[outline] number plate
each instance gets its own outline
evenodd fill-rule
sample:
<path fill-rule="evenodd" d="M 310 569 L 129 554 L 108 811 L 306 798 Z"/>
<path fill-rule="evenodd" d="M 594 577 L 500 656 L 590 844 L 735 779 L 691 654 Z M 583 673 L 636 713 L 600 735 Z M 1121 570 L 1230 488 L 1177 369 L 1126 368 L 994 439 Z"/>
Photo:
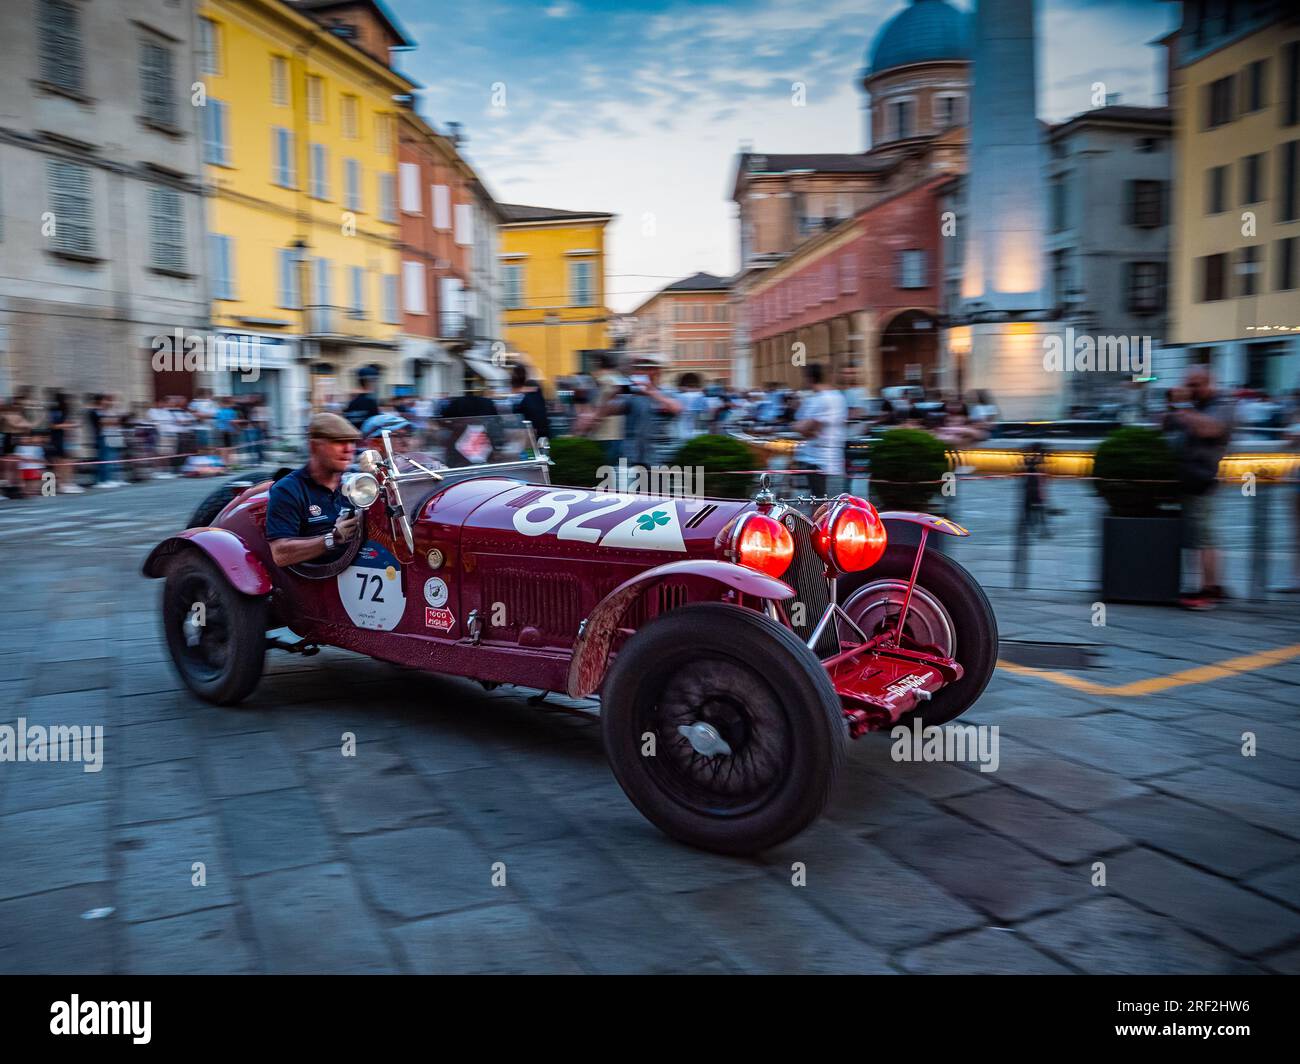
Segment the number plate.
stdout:
<path fill-rule="evenodd" d="M 380 544 L 371 541 L 362 546 L 352 566 L 336 577 L 341 603 L 355 626 L 366 629 L 392 631 L 400 623 L 406 607 L 401 567 L 393 556 Z"/>

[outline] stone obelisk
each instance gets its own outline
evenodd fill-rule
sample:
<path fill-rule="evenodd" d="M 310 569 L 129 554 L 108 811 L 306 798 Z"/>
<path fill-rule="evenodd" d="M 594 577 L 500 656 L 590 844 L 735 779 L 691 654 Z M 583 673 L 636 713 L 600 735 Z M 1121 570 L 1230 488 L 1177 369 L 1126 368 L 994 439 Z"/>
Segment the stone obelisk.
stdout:
<path fill-rule="evenodd" d="M 1048 337 L 1060 332 L 1052 318 L 1044 249 L 1047 222 L 1045 144 L 1036 111 L 1035 0 L 978 0 L 975 16 L 973 80 L 965 221 L 966 237 L 962 284 L 962 319 L 967 323 L 966 388 L 988 388 L 1007 420 L 1034 419 L 1059 415 L 1065 375 L 1045 370 L 1043 357 Z"/>

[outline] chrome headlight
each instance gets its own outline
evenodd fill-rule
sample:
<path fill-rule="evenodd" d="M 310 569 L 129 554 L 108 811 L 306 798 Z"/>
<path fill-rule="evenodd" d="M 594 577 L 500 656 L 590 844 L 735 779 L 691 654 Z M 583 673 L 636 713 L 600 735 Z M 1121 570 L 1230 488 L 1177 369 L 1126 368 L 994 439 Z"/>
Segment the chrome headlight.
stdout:
<path fill-rule="evenodd" d="M 370 472 L 348 473 L 342 479 L 341 490 L 343 494 L 357 510 L 366 510 L 375 502 L 378 497 L 380 490 L 378 479 Z"/>

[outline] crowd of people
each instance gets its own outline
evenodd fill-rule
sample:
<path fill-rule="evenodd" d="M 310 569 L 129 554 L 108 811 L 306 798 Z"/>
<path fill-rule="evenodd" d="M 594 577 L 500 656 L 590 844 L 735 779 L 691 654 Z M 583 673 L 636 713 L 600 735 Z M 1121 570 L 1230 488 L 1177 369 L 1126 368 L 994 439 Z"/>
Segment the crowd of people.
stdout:
<path fill-rule="evenodd" d="M 63 494 L 82 494 L 84 480 L 103 490 L 146 479 L 220 474 L 243 460 L 261 460 L 263 449 L 272 435 L 269 409 L 264 395 L 214 396 L 209 389 L 199 389 L 192 400 L 179 395 L 162 398 L 153 404 L 127 402 L 113 393 L 86 393 L 77 400 L 66 390 L 48 389 L 43 399 L 25 386 L 0 402 L 0 480 L 12 494 L 38 494 L 50 475 L 56 491 Z"/>
<path fill-rule="evenodd" d="M 337 413 L 359 430 L 379 414 L 396 414 L 417 433 L 438 418 L 520 413 L 539 438 L 580 435 L 598 443 L 609 466 L 649 467 L 668 464 L 679 445 L 707 432 L 794 440 L 796 465 L 806 471 L 813 494 L 828 495 L 847 489 L 846 442 L 897 427 L 925 430 L 952 447 L 969 447 L 988 437 L 999 419 L 998 407 L 987 392 L 939 396 L 916 385 L 895 385 L 873 396 L 860 385 L 858 369 L 847 365 L 834 374 L 821 363 L 802 367 L 802 388 L 767 381 L 762 388 L 738 389 L 689 371 L 674 375 L 657 356 L 601 353 L 592 373 L 558 379 L 550 395 L 525 364 L 513 364 L 506 387 L 497 388 L 467 372 L 463 394 L 442 398 L 403 396 L 380 398 L 374 374 L 363 375 L 349 397 L 330 397 L 317 408 Z M 50 473 L 59 493 L 79 494 L 87 483 L 106 489 L 149 478 L 214 475 L 250 462 L 260 462 L 273 435 L 271 414 L 264 394 L 216 395 L 201 387 L 192 399 L 174 395 L 150 404 L 125 402 L 111 393 L 89 393 L 76 400 L 67 391 L 50 389 L 43 398 L 22 387 L 0 405 L 0 497 L 41 492 Z M 1198 557 L 1202 587 L 1183 604 L 1203 610 L 1224 599 L 1212 506 L 1218 463 L 1235 434 L 1267 429 L 1292 448 L 1300 446 L 1300 391 L 1276 399 L 1258 390 L 1216 391 L 1205 368 L 1193 368 L 1184 384 L 1156 394 L 1143 393 L 1125 406 L 1125 418 L 1158 426 L 1177 453 L 1187 546 Z M 1042 451 L 1036 450 L 1027 464 L 1026 525 L 1046 533 L 1046 481 Z M 1300 492 L 1295 492 L 1296 527 L 1300 529 Z M 1294 587 L 1300 590 L 1300 552 L 1298 548 Z"/>

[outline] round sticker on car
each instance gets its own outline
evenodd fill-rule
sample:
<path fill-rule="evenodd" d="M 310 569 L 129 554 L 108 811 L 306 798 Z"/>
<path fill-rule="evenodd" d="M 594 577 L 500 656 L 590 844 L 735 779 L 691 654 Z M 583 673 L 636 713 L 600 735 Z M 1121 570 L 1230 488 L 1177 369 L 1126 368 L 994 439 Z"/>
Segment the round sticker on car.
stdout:
<path fill-rule="evenodd" d="M 369 541 L 361 547 L 352 565 L 336 578 L 342 605 L 353 623 L 361 628 L 390 631 L 396 628 L 406 610 L 401 566 L 388 550 L 374 541 Z"/>
<path fill-rule="evenodd" d="M 441 607 L 447 604 L 448 596 L 448 586 L 441 578 L 433 577 L 426 581 L 424 587 L 424 595 L 428 604 L 433 607 Z"/>

